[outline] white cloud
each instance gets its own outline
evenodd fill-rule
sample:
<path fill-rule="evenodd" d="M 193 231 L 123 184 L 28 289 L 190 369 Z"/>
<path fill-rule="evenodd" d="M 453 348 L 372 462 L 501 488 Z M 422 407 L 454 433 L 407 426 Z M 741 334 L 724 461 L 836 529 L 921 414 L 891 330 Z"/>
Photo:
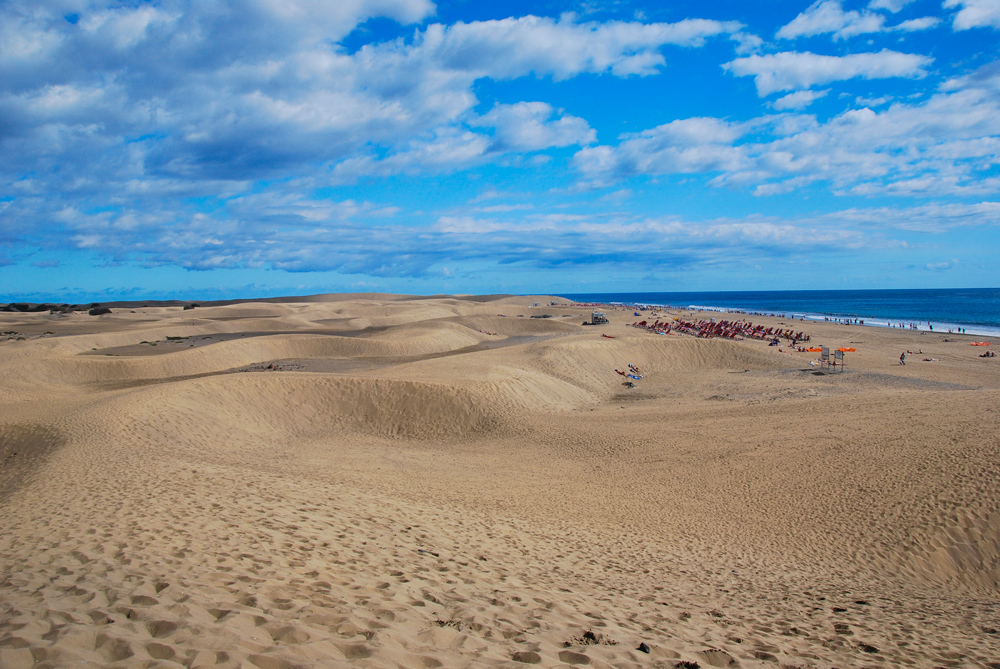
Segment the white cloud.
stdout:
<path fill-rule="evenodd" d="M 925 68 L 933 62 L 932 58 L 923 55 L 902 53 L 884 49 L 880 52 L 851 54 L 844 56 L 828 56 L 805 52 L 784 52 L 739 58 L 723 65 L 724 69 L 740 76 L 754 76 L 758 94 L 763 97 L 778 91 L 804 89 L 819 85 L 856 78 L 877 79 L 901 77 L 920 78 L 927 74 Z"/>
<path fill-rule="evenodd" d="M 443 126 L 402 143 L 396 151 L 383 158 L 368 154 L 354 156 L 337 163 L 332 172 L 332 183 L 349 183 L 362 176 L 388 176 L 399 173 L 444 172 L 471 167 L 482 163 L 490 151 L 491 139 L 486 135 L 450 126 Z"/>
<path fill-rule="evenodd" d="M 783 194 L 793 192 L 811 184 L 819 179 L 814 176 L 800 176 L 787 179 L 777 182 L 762 183 L 754 188 L 753 193 L 755 196 L 762 197 L 774 196 Z"/>
<path fill-rule="evenodd" d="M 984 201 L 979 203 L 969 204 L 954 203 L 948 204 L 934 203 L 912 207 L 850 208 L 824 217 L 824 222 L 880 229 L 889 228 L 922 233 L 942 234 L 956 228 L 969 227 L 995 227 L 1000 225 L 1000 202 Z"/>
<path fill-rule="evenodd" d="M 125 50 L 133 47 L 147 36 L 148 30 L 158 24 L 166 24 L 177 18 L 169 13 L 147 5 L 136 8 L 127 8 L 117 7 L 91 13 L 78 23 L 80 28 L 89 33 L 91 37 L 112 45 L 114 49 Z"/>
<path fill-rule="evenodd" d="M 243 267 L 274 268 L 297 272 L 332 270 L 381 277 L 425 277 L 442 267 L 474 262 L 479 268 L 496 264 L 519 267 L 595 267 L 624 260 L 637 267 L 738 267 L 752 259 L 809 257 L 851 249 L 868 251 L 900 244 L 885 235 L 891 230 L 939 235 L 957 227 L 995 227 L 1000 224 L 1000 203 L 986 200 L 977 204 L 930 204 L 918 207 L 860 208 L 803 218 L 783 218 L 757 215 L 702 220 L 665 216 L 645 217 L 595 211 L 576 213 L 497 206 L 469 213 L 436 216 L 432 225 L 400 224 L 391 217 L 398 212 L 368 202 L 316 200 L 304 195 L 309 184 L 286 183 L 282 189 L 233 197 L 215 213 L 179 212 L 161 201 L 135 209 L 89 213 L 76 208 L 51 208 L 50 218 L 59 222 L 62 241 L 98 252 L 114 262 L 136 261 L 152 265 L 170 264 L 194 270 Z M 15 224 L 27 213 L 24 202 L 13 202 L 0 220 Z M 705 135 L 690 128 L 678 133 L 690 142 Z"/>
<path fill-rule="evenodd" d="M 87 213 L 74 209 L 55 212 L 75 247 L 94 250 L 117 262 L 138 261 L 151 265 L 171 264 L 194 270 L 244 267 L 307 271 L 331 270 L 385 277 L 422 277 L 434 272 L 443 263 L 487 262 L 532 267 L 595 266 L 629 257 L 631 264 L 655 266 L 667 262 L 680 268 L 719 263 L 738 265 L 751 255 L 815 253 L 831 242 L 857 246 L 865 233 L 833 224 L 821 230 L 795 221 L 760 217 L 691 221 L 670 217 L 643 218 L 596 213 L 582 214 L 520 212 L 508 219 L 503 211 L 441 216 L 431 226 L 402 225 L 385 221 L 385 214 L 369 202 L 319 202 L 293 194 L 262 193 L 233 199 L 216 215 L 194 213 L 178 219 L 166 209 L 147 208 L 142 211 Z M 645 250 L 639 259 L 633 254 L 637 244 Z M 482 243 L 486 233 L 490 244 Z"/>
<path fill-rule="evenodd" d="M 1000 3 L 995 0 L 944 0 L 943 8 L 960 8 L 953 18 L 953 26 L 955 30 L 964 30 L 979 27 L 989 27 L 1000 29 Z"/>
<path fill-rule="evenodd" d="M 940 19 L 933 17 L 923 17 L 904 21 L 890 28 L 889 31 L 902 32 L 917 32 L 933 28 L 941 23 Z"/>
<path fill-rule="evenodd" d="M 496 79 L 510 79 L 532 74 L 563 79 L 582 73 L 610 72 L 616 76 L 653 75 L 665 62 L 658 50 L 663 46 L 699 47 L 710 37 L 737 33 L 743 28 L 741 23 L 694 19 L 687 19 L 676 23 L 598 22 L 577 23 L 573 14 L 567 14 L 558 19 L 533 16 L 457 24 L 452 26 L 432 25 L 415 38 L 412 49 L 398 43 L 396 49 L 412 52 L 412 57 L 435 62 L 441 69 L 468 73 L 476 78 L 487 76 Z M 385 46 L 375 46 L 373 52 L 385 51 Z"/>
<path fill-rule="evenodd" d="M 966 89 L 978 90 L 990 95 L 1000 95 L 1000 61 L 995 61 L 979 68 L 971 74 L 949 80 L 942 84 L 941 89 L 947 91 L 954 91 Z"/>
<path fill-rule="evenodd" d="M 738 54 L 757 53 L 763 42 L 739 23 L 692 19 L 671 24 L 533 17 L 427 25 L 435 10 L 430 0 L 237 0 L 209 3 L 169 0 L 148 4 L 89 0 L 0 0 L 0 184 L 0 257 L 13 259 L 12 247 L 91 248 L 113 261 L 131 260 L 199 269 L 218 267 L 274 267 L 297 271 L 328 269 L 384 276 L 421 276 L 444 258 L 557 266 L 628 256 L 637 243 L 653 250 L 650 262 L 715 263 L 728 254 L 815 251 L 822 240 L 861 244 L 871 233 L 861 220 L 827 220 L 820 236 L 799 221 L 758 217 L 704 221 L 546 212 L 501 203 L 450 219 L 408 211 L 406 225 L 395 222 L 396 208 L 359 201 L 316 199 L 324 188 L 366 175 L 433 174 L 485 164 L 539 164 L 548 148 L 579 146 L 573 163 L 588 185 L 604 185 L 639 175 L 708 174 L 715 182 L 763 195 L 794 191 L 819 181 L 844 194 L 995 197 L 1000 156 L 1000 78 L 988 68 L 952 80 L 925 102 L 849 111 L 827 120 L 795 112 L 828 92 L 808 89 L 851 78 L 922 77 L 931 58 L 890 51 L 836 57 L 792 52 L 736 58 L 725 67 L 736 76 L 754 76 L 760 95 L 791 91 L 771 104 L 779 113 L 757 119 L 685 118 L 619 137 L 615 145 L 597 145 L 589 122 L 549 101 L 480 100 L 482 79 L 636 77 L 669 72 L 667 47 L 696 48 L 714 38 L 730 39 Z M 876 9 L 892 10 L 904 0 L 875 0 L 868 10 L 848 12 L 827 2 L 829 33 L 840 39 L 876 23 L 880 31 L 927 28 L 932 19 L 914 19 L 891 28 L 868 17 Z M 375 16 L 406 24 L 407 37 L 350 50 L 337 43 Z M 893 210 L 882 218 L 931 227 L 998 217 L 985 203 L 979 212 Z M 814 16 L 789 32 L 820 29 L 819 4 Z M 975 3 L 954 2 L 958 27 Z M 482 230 L 496 233 L 489 246 L 482 243 Z M 439 220 L 430 229 L 419 216 Z"/>
<path fill-rule="evenodd" d="M 883 96 L 876 98 L 870 98 L 861 96 L 855 97 L 855 102 L 859 105 L 871 108 L 882 106 L 893 101 L 895 99 L 891 96 Z"/>
<path fill-rule="evenodd" d="M 523 102 L 511 105 L 498 104 L 486 114 L 472 123 L 476 125 L 495 127 L 495 150 L 534 151 L 548 148 L 590 144 L 596 141 L 596 133 L 585 120 L 571 115 L 561 114 L 558 118 L 552 119 L 555 110 L 545 102 Z"/>
<path fill-rule="evenodd" d="M 860 12 L 855 10 L 845 11 L 840 0 L 818 0 L 790 22 L 777 31 L 776 36 L 783 39 L 792 39 L 830 33 L 835 40 L 845 39 L 863 34 L 889 32 L 911 32 L 929 29 L 938 24 L 940 20 L 932 16 L 909 20 L 893 26 L 885 26 L 885 15 L 865 10 Z M 902 7 L 902 3 L 891 1 L 887 3 L 870 3 L 869 8 L 882 8 L 882 4 L 888 4 L 890 11 L 899 11 Z"/>
<path fill-rule="evenodd" d="M 872 0 L 868 5 L 868 9 L 879 9 L 888 11 L 892 13 L 897 13 L 915 0 Z"/>
<path fill-rule="evenodd" d="M 692 173 L 739 170 L 747 166 L 743 150 L 731 144 L 747 131 L 743 126 L 712 118 L 693 118 L 674 121 L 640 133 L 623 135 L 621 143 L 616 147 L 601 146 L 584 148 L 574 156 L 574 163 L 584 176 L 595 185 L 601 185 L 616 177 L 644 174 Z"/>
<path fill-rule="evenodd" d="M 581 149 L 573 160 L 586 186 L 606 186 L 638 175 L 713 174 L 712 185 L 752 189 L 757 196 L 787 193 L 822 180 L 838 195 L 885 195 L 915 197 L 983 197 L 1000 191 L 1000 178 L 994 174 L 1000 163 L 1000 67 L 988 66 L 962 79 L 949 82 L 949 88 L 920 103 L 895 103 L 880 112 L 867 108 L 851 109 L 821 123 L 812 115 L 786 113 L 735 124 L 716 119 L 688 119 L 623 137 L 617 146 L 598 145 Z M 703 132 L 689 134 L 689 142 L 680 142 L 672 128 L 688 126 L 702 128 Z"/>
<path fill-rule="evenodd" d="M 738 32 L 731 35 L 731 39 L 737 43 L 736 52 L 740 56 L 758 51 L 764 43 L 763 39 L 756 35 L 744 32 Z"/>
<path fill-rule="evenodd" d="M 429 0 L 346 0 L 342 2 L 258 0 L 222 5 L 178 1 L 125 7 L 117 4 L 52 7 L 21 2 L 0 5 L 0 64 L 6 79 L 0 90 L 0 112 L 5 120 L 7 171 L 38 173 L 39 157 L 50 151 L 62 154 L 63 163 L 87 163 L 88 170 L 63 169 L 60 173 L 103 174 L 105 182 L 164 177 L 168 180 L 251 179 L 301 173 L 322 164 L 342 163 L 338 173 L 387 173 L 390 168 L 413 170 L 425 159 L 428 169 L 457 169 L 471 165 L 491 151 L 529 151 L 594 141 L 587 121 L 573 116 L 542 117 L 542 108 L 513 105 L 495 110 L 495 141 L 462 128 L 476 122 L 474 84 L 481 78 L 510 79 L 531 75 L 564 79 L 584 73 L 624 76 L 656 74 L 664 64 L 662 46 L 698 47 L 711 37 L 743 35 L 741 23 L 688 19 L 676 23 L 578 22 L 573 15 L 551 18 L 535 16 L 422 27 L 408 39 L 368 44 L 352 54 L 332 44 L 370 17 L 383 16 L 405 22 L 424 20 L 435 10 Z M 71 8 L 80 11 L 75 25 L 63 17 Z M 376 153 L 389 156 L 384 165 L 374 167 Z M 66 183 L 52 184 L 49 189 L 65 191 Z"/>
<path fill-rule="evenodd" d="M 381 157 L 370 154 L 352 156 L 338 163 L 331 172 L 333 183 L 352 182 L 363 176 L 389 176 L 396 173 L 445 172 L 472 167 L 483 163 L 491 157 L 508 152 L 532 152 L 554 147 L 591 144 L 596 140 L 596 134 L 582 118 L 558 113 L 550 105 L 540 102 L 524 102 L 511 105 L 496 104 L 485 116 L 469 118 L 469 126 L 494 128 L 493 136 L 448 125 L 443 125 L 397 144 L 394 151 Z"/>
<path fill-rule="evenodd" d="M 804 90 L 788 94 L 774 101 L 771 106 L 776 110 L 781 111 L 802 109 L 810 105 L 816 100 L 826 96 L 829 92 L 829 90 L 818 91 Z"/>
<path fill-rule="evenodd" d="M 841 39 L 865 33 L 880 32 L 883 28 L 885 19 L 882 15 L 869 12 L 844 11 L 839 0 L 818 0 L 790 22 L 777 31 L 776 36 L 783 39 L 794 39 L 799 37 L 833 33 L 835 39 Z"/>
<path fill-rule="evenodd" d="M 324 0 L 253 0 L 249 5 L 259 7 L 267 15 L 273 18 L 291 23 L 303 30 L 321 31 L 329 37 L 343 37 L 337 32 L 330 36 L 328 31 L 344 27 L 352 27 L 371 17 L 379 16 L 395 20 L 402 24 L 415 23 L 434 14 L 436 5 L 429 0 L 339 0 L 335 3 Z"/>
<path fill-rule="evenodd" d="M 488 233 L 504 261 L 541 266 L 591 265 L 630 257 L 633 264 L 655 266 L 668 262 L 681 266 L 727 263 L 739 264 L 747 253 L 764 253 L 779 255 L 819 251 L 833 241 L 846 245 L 859 243 L 863 233 L 834 224 L 821 229 L 802 225 L 798 221 L 752 216 L 741 219 L 725 219 L 690 221 L 674 217 L 631 218 L 625 217 L 562 216 L 538 214 L 515 221 L 501 219 L 446 216 L 439 219 L 433 231 L 452 237 L 453 243 L 461 241 L 474 244 Z M 643 258 L 634 257 L 634 248 L 643 248 Z"/>

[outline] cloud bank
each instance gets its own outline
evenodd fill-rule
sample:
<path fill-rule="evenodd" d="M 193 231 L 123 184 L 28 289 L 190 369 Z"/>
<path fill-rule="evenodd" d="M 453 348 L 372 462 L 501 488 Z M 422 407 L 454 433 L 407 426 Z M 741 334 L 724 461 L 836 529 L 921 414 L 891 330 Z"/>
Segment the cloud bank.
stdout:
<path fill-rule="evenodd" d="M 267 268 L 291 272 L 334 271 L 378 277 L 429 277 L 446 261 L 550 268 L 614 262 L 640 243 L 654 260 L 685 266 L 816 251 L 817 239 L 847 248 L 897 241 L 892 234 L 941 234 L 970 225 L 992 225 L 1000 182 L 1000 70 L 988 50 L 956 56 L 918 41 L 950 37 L 972 43 L 1000 27 L 1000 9 L 987 0 L 944 0 L 939 16 L 923 16 L 909 0 L 876 0 L 849 10 L 838 0 L 821 0 L 774 25 L 696 18 L 668 22 L 533 15 L 445 22 L 430 0 L 222 0 L 208 4 L 174 0 L 146 3 L 70 0 L 7 0 L 0 13 L 0 266 L 59 267 L 53 256 L 87 252 L 113 264 L 190 269 Z M 656 188 L 682 180 L 698 190 L 707 211 L 721 192 L 754 194 L 761 203 L 800 193 L 824 198 L 815 215 L 799 217 L 740 212 L 681 215 L 667 201 L 658 213 L 644 213 L 644 198 L 664 202 Z M 500 194 L 491 209 L 465 200 L 492 188 Z M 868 207 L 858 202 L 887 197 L 900 206 Z M 505 194 L 519 178 L 520 198 Z"/>

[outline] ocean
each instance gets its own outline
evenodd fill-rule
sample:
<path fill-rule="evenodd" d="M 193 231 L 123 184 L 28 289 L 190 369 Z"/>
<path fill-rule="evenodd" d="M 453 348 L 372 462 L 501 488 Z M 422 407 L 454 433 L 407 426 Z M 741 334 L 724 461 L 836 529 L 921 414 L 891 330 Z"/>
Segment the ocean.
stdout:
<path fill-rule="evenodd" d="M 842 319 L 863 319 L 866 326 L 916 328 L 945 333 L 963 328 L 967 333 L 1000 337 L 1000 288 L 968 289 L 842 290 L 696 292 L 618 293 L 561 294 L 565 298 L 580 302 L 618 303 L 630 305 L 652 305 L 781 315 L 809 320 Z"/>

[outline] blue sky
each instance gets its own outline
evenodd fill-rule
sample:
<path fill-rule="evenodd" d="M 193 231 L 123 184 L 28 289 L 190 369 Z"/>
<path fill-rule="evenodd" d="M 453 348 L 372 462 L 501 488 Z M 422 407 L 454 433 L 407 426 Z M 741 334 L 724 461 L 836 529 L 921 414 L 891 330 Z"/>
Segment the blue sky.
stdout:
<path fill-rule="evenodd" d="M 493 2 L 410 0 L 291 0 L 112 2 L 77 0 L 5 0 L 0 9 L 0 301 L 254 296 L 351 291 L 458 293 L 990 287 L 1000 282 L 1000 0 L 821 0 L 817 2 Z"/>

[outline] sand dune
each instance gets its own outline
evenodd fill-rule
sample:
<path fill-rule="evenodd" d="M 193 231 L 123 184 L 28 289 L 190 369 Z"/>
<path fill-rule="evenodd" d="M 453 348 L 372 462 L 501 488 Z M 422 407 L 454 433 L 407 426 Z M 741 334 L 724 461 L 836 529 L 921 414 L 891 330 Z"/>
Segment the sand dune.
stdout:
<path fill-rule="evenodd" d="M 815 357 L 758 342 L 659 336 L 629 327 L 631 312 L 611 312 L 607 327 L 581 327 L 588 309 L 550 306 L 548 297 L 328 296 L 293 302 L 119 309 L 105 317 L 0 314 L 3 330 L 25 333 L 0 345 L 0 667 L 78 666 L 301 667 L 575 666 L 614 667 L 1000 667 L 1000 409 L 1000 368 L 963 338 L 827 324 L 804 325 L 817 343 L 854 346 L 847 372 L 834 374 L 809 363 Z M 643 377 L 630 389 L 615 371 L 632 363 Z M 916 352 L 904 368 L 896 359 L 906 349 Z"/>
<path fill-rule="evenodd" d="M 467 329 L 441 324 L 425 328 L 403 327 L 401 333 L 381 332 L 362 337 L 348 337 L 333 335 L 271 335 L 251 330 L 246 338 L 219 341 L 203 347 L 197 334 L 176 334 L 185 341 L 158 340 L 158 351 L 133 345 L 125 352 L 110 347 L 85 351 L 87 343 L 98 343 L 93 336 L 86 336 L 84 345 L 64 346 L 68 351 L 95 352 L 96 356 L 57 357 L 43 363 L 35 371 L 36 380 L 64 383 L 91 383 L 179 377 L 220 372 L 258 362 L 290 358 L 334 357 L 339 358 L 408 357 L 440 353 L 476 345 L 484 338 Z"/>
<path fill-rule="evenodd" d="M 566 318 L 552 319 L 538 319 L 494 316 L 468 316 L 455 319 L 456 322 L 477 331 L 481 330 L 501 336 L 539 336 L 543 335 L 577 333 L 579 332 L 579 322 L 574 319 L 571 323 Z"/>

